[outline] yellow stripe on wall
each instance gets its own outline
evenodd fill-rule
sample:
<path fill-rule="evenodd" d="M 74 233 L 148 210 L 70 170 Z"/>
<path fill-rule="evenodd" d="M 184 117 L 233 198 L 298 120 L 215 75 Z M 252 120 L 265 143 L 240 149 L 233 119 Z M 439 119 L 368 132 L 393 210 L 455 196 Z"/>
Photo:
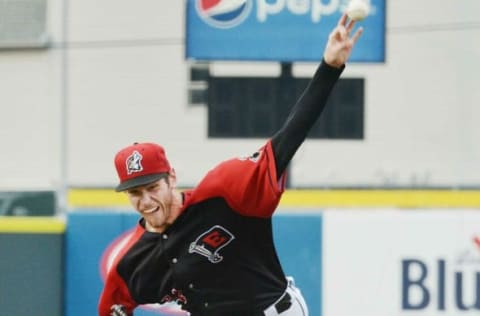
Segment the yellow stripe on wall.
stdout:
<path fill-rule="evenodd" d="M 115 207 L 122 206 L 120 207 L 129 206 L 129 202 L 127 197 L 125 193 L 121 192 L 116 192 L 112 189 L 71 189 L 68 193 L 68 203 L 70 207 L 101 207 L 110 206 Z"/>
<path fill-rule="evenodd" d="M 14 216 L 12 217 L 0 217 L 0 233 L 63 233 L 65 230 L 65 222 L 57 218 L 47 217 L 20 217 Z"/>
<path fill-rule="evenodd" d="M 319 208 L 330 207 L 391 207 L 412 208 L 427 207 L 480 208 L 480 190 L 335 190 L 287 190 L 284 194 L 279 206 L 288 207 L 315 207 Z M 128 200 L 125 193 L 118 193 L 111 189 L 72 189 L 69 193 L 68 199 L 70 207 L 76 208 L 81 207 L 130 207 Z"/>
<path fill-rule="evenodd" d="M 408 208 L 431 207 L 480 207 L 480 191 L 474 190 L 469 191 L 443 190 L 304 190 L 296 190 L 286 192 L 283 197 L 281 203 L 282 206 L 296 207 L 296 206 L 305 207 L 393 207 Z"/>

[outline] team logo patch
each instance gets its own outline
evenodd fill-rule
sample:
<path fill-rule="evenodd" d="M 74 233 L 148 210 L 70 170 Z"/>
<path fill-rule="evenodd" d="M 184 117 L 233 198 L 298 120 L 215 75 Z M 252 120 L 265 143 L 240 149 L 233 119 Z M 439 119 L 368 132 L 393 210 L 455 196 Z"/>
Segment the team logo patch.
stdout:
<path fill-rule="evenodd" d="M 219 251 L 231 242 L 235 238 L 234 235 L 224 228 L 218 225 L 215 225 L 209 230 L 200 235 L 195 241 L 191 243 L 189 249 L 189 253 L 197 253 L 206 257 L 207 257 L 210 262 L 214 263 L 218 263 L 224 259 L 219 253 Z"/>
<path fill-rule="evenodd" d="M 179 304 L 183 305 L 187 303 L 187 298 L 183 294 L 181 290 L 178 290 L 174 288 L 174 289 L 171 290 L 171 294 L 168 294 L 163 297 L 160 302 L 160 304 L 163 304 L 171 302 L 175 302 Z"/>
<path fill-rule="evenodd" d="M 250 12 L 252 7 L 252 0 L 195 0 L 197 12 L 203 21 L 212 26 L 218 28 L 231 28 L 236 26 L 243 22 Z"/>
<path fill-rule="evenodd" d="M 134 151 L 126 160 L 127 174 L 130 174 L 136 172 L 141 172 L 143 169 L 143 165 L 142 167 L 141 161 L 143 157 L 142 156 L 138 151 Z"/>

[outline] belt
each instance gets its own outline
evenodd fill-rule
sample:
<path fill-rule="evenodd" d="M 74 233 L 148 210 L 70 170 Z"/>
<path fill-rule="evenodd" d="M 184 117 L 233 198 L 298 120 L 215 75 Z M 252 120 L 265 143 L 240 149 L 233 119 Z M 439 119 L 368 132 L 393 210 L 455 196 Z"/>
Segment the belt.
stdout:
<path fill-rule="evenodd" d="M 291 307 L 292 303 L 292 299 L 290 294 L 286 291 L 280 298 L 278 301 L 264 311 L 263 315 L 266 316 L 280 315 L 282 313 L 286 311 Z"/>
<path fill-rule="evenodd" d="M 280 314 L 285 311 L 289 309 L 292 304 L 291 297 L 289 293 L 287 292 L 285 292 L 278 302 L 274 305 L 276 310 L 278 314 Z"/>

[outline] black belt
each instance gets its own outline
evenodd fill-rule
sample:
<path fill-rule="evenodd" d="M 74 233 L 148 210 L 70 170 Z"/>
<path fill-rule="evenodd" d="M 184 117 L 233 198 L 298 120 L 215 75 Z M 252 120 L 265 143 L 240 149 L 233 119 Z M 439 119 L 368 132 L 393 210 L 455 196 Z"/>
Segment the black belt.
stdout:
<path fill-rule="evenodd" d="M 289 309 L 291 306 L 292 305 L 291 298 L 290 294 L 287 292 L 285 292 L 278 302 L 274 305 L 276 310 L 278 314 L 280 314 L 285 311 Z"/>

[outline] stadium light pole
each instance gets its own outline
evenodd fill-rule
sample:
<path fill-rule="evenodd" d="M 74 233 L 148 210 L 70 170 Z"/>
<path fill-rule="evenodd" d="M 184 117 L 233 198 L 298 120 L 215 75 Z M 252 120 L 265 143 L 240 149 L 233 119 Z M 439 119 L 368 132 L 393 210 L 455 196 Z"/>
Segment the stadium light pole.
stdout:
<path fill-rule="evenodd" d="M 61 55 L 61 104 L 60 127 L 60 185 L 57 196 L 58 209 L 56 213 L 66 215 L 68 204 L 68 189 L 69 185 L 68 168 L 68 138 L 69 134 L 68 113 L 68 20 L 69 4 L 68 0 L 63 0 L 62 21 Z"/>

